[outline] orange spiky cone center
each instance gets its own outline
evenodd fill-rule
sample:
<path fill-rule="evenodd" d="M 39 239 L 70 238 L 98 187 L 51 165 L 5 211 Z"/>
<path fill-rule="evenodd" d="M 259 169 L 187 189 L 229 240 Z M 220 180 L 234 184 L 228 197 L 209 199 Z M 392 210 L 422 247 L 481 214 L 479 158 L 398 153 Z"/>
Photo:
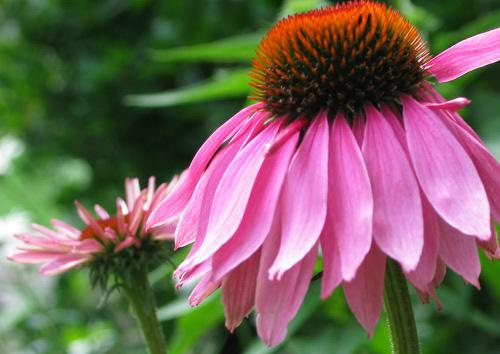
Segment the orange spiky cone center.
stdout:
<path fill-rule="evenodd" d="M 377 104 L 396 101 L 401 94 L 413 94 L 423 81 L 424 75 L 423 65 L 428 59 L 428 52 L 425 44 L 415 27 L 397 12 L 383 4 L 367 1 L 354 1 L 291 16 L 278 22 L 263 39 L 257 51 L 257 55 L 253 62 L 252 85 L 255 90 L 253 98 L 265 102 L 267 109 L 278 115 L 303 116 L 313 116 L 321 110 L 326 110 L 333 115 L 336 111 L 355 112 L 368 103 Z"/>

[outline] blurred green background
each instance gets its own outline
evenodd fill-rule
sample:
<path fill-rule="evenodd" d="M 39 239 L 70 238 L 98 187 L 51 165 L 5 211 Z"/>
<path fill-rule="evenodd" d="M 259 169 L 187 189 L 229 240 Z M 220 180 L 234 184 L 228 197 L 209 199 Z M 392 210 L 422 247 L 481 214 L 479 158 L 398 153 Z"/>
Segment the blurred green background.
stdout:
<path fill-rule="evenodd" d="M 111 209 L 115 197 L 122 194 L 124 176 L 138 176 L 144 181 L 151 174 L 165 181 L 184 168 L 197 148 L 215 127 L 244 105 L 249 91 L 247 73 L 250 60 L 262 34 L 278 19 L 286 14 L 316 6 L 319 1 L 225 0 L 100 0 L 2 0 L 0 4 L 0 250 L 0 353 L 144 353 L 141 338 L 121 296 L 115 292 L 105 303 L 103 293 L 90 289 L 86 271 L 74 271 L 57 278 L 42 278 L 36 274 L 36 267 L 13 265 L 4 259 L 13 246 L 13 233 L 26 230 L 30 222 L 47 223 L 52 216 L 80 225 L 73 210 L 73 199 L 80 199 L 87 207 L 98 201 Z M 170 347 L 170 353 L 239 354 L 288 353 L 292 354 L 355 353 L 390 353 L 389 340 L 384 318 L 379 323 L 371 342 L 348 310 L 340 289 L 326 303 L 319 300 L 319 284 L 313 283 L 304 305 L 291 326 L 287 341 L 275 349 L 268 349 L 257 340 L 253 319 L 248 320 L 232 335 L 224 329 L 222 308 L 218 294 L 194 310 L 186 305 L 188 289 L 174 290 L 169 266 L 163 266 L 152 274 L 160 306 L 159 312 Z M 500 353 L 500 264 L 483 259 L 482 290 L 477 291 L 449 272 L 444 284 L 437 292 L 445 308 L 438 313 L 434 304 L 423 305 L 414 297 L 423 353 Z M 401 1 L 390 2 L 418 26 L 430 43 L 431 52 L 435 54 L 461 39 L 500 25 L 500 2 L 496 0 Z M 465 96 L 474 101 L 462 114 L 485 140 L 488 146 L 500 157 L 500 68 L 498 64 L 474 72 L 439 88 L 446 97 Z"/>

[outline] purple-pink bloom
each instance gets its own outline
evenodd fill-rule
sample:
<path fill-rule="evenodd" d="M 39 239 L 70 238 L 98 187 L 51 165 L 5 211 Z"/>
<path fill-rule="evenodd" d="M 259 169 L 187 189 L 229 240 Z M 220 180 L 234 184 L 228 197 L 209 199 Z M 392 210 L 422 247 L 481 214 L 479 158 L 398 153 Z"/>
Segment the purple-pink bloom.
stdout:
<path fill-rule="evenodd" d="M 349 306 L 365 330 L 371 335 L 382 309 L 385 265 L 388 256 L 399 263 L 408 279 L 424 300 L 434 295 L 448 267 L 478 288 L 480 268 L 477 246 L 481 247 L 489 257 L 500 258 L 494 220 L 500 220 L 500 165 L 481 140 L 456 111 L 471 102 L 463 97 L 446 101 L 429 82 L 431 76 L 441 82 L 448 81 L 500 59 L 500 28 L 464 40 L 431 59 L 416 29 L 396 12 L 379 3 L 357 1 L 290 17 L 279 22 L 263 40 L 254 63 L 254 84 L 259 102 L 238 112 L 211 135 L 195 156 L 182 183 L 159 205 L 148 220 L 148 228 L 160 225 L 170 215 L 181 214 L 175 235 L 176 248 L 193 244 L 190 253 L 174 273 L 180 284 L 201 277 L 191 295 L 190 304 L 196 305 L 221 286 L 227 326 L 232 332 L 255 307 L 258 335 L 270 346 L 276 345 L 284 339 L 289 321 L 295 316 L 307 292 L 320 250 L 322 258 L 322 298 L 329 297 L 335 288 L 342 285 Z"/>
<path fill-rule="evenodd" d="M 35 233 L 15 235 L 23 243 L 17 247 L 17 251 L 8 258 L 16 263 L 41 264 L 40 273 L 44 275 L 56 275 L 71 269 L 92 263 L 95 259 L 105 253 L 118 254 L 124 250 L 132 247 L 140 249 L 144 239 L 172 241 L 177 221 L 173 218 L 149 230 L 145 231 L 145 222 L 149 215 L 170 192 L 177 182 L 177 176 L 168 185 L 164 183 L 156 187 L 154 177 L 150 177 L 147 188 L 141 190 L 138 178 L 125 179 L 125 200 L 121 198 L 116 198 L 116 214 L 110 215 L 101 205 L 95 205 L 96 218 L 79 201 L 75 202 L 78 214 L 86 226 L 82 231 L 60 220 L 52 219 L 53 230 L 37 224 L 31 225 Z"/>

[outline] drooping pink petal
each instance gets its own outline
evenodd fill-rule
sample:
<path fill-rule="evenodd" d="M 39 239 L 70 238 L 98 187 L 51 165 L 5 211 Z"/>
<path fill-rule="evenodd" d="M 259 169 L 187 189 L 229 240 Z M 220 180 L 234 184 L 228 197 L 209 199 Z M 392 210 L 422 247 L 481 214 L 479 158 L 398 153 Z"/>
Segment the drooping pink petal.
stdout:
<path fill-rule="evenodd" d="M 195 241 L 199 230 L 200 218 L 206 187 L 211 178 L 213 168 L 209 168 L 201 177 L 189 201 L 181 215 L 175 231 L 175 249 L 185 246 Z"/>
<path fill-rule="evenodd" d="M 181 238 L 184 240 L 188 240 L 190 236 L 178 233 L 181 231 L 188 232 L 195 236 L 196 240 L 189 254 L 178 268 L 179 273 L 182 273 L 190 267 L 194 260 L 198 251 L 203 243 L 205 237 L 212 204 L 218 186 L 223 175 L 227 168 L 247 139 L 250 135 L 252 131 L 248 131 L 245 135 L 242 135 L 231 144 L 227 146 L 219 152 L 210 165 L 199 183 L 207 183 L 202 192 L 196 193 L 193 197 L 196 203 L 189 204 L 193 209 L 189 211 L 190 215 L 186 217 L 187 210 L 184 211 L 176 231 L 176 239 Z M 202 179 L 208 178 L 205 182 Z M 202 204 L 198 207 L 197 203 Z M 187 224 L 191 221 L 191 225 Z"/>
<path fill-rule="evenodd" d="M 467 151 L 473 162 L 477 170 L 482 181 L 490 202 L 491 212 L 496 220 L 500 220 L 500 164 L 496 159 L 487 149 L 483 144 L 463 128 L 444 118 L 445 123 L 454 133 L 458 140 Z"/>
<path fill-rule="evenodd" d="M 260 260 L 260 252 L 258 251 L 228 274 L 222 282 L 222 301 L 224 305 L 225 319 L 226 328 L 231 332 L 238 327 L 245 317 L 250 313 L 254 306 L 255 302 L 255 293 Z"/>
<path fill-rule="evenodd" d="M 383 304 L 384 274 L 385 272 L 386 258 L 375 243 L 372 248 L 359 268 L 356 275 L 352 281 L 343 283 L 344 292 L 348 305 L 369 336 L 373 334 L 374 328 L 379 319 Z"/>
<path fill-rule="evenodd" d="M 221 179 L 215 194 L 211 209 L 205 238 L 200 248 L 197 252 L 197 256 L 195 262 L 201 262 L 212 256 L 217 250 L 233 236 L 241 222 L 244 214 L 257 176 L 265 159 L 266 146 L 273 141 L 280 126 L 280 122 L 274 121 L 261 133 L 251 141 L 237 154 L 235 158 L 230 164 Z"/>
<path fill-rule="evenodd" d="M 404 269 L 408 271 L 415 269 L 420 258 L 423 246 L 423 226 L 422 209 L 417 182 L 404 150 L 391 127 L 379 111 L 371 106 L 366 109 L 367 118 L 362 149 L 371 183 L 374 203 L 373 226 L 373 237 L 383 252 L 400 262 Z"/>
<path fill-rule="evenodd" d="M 363 117 L 355 116 L 353 122 L 352 127 L 352 131 L 354 135 L 359 146 L 361 147 L 363 142 L 364 132 L 365 126 L 364 119 Z"/>
<path fill-rule="evenodd" d="M 190 199 L 198 181 L 216 152 L 222 145 L 226 141 L 231 137 L 244 121 L 262 107 L 262 103 L 257 103 L 242 110 L 226 122 L 214 132 L 200 148 L 193 159 L 189 168 L 186 176 L 169 195 L 166 199 L 162 201 L 150 216 L 147 222 L 147 229 L 163 222 L 170 217 L 181 212 Z"/>
<path fill-rule="evenodd" d="M 316 243 L 324 226 L 327 209 L 328 167 L 328 123 L 326 113 L 321 113 L 312 122 L 305 135 L 303 140 L 290 164 L 283 191 L 282 210 L 283 225 L 281 246 L 277 256 L 269 271 L 270 277 L 279 279 L 283 274 L 306 255 Z"/>
<path fill-rule="evenodd" d="M 156 240 L 172 240 L 172 242 L 175 238 L 176 223 L 168 223 L 163 225 L 155 227 L 150 230 L 151 237 Z"/>
<path fill-rule="evenodd" d="M 456 98 L 451 100 L 440 102 L 424 103 L 424 105 L 431 109 L 436 110 L 442 110 L 457 111 L 465 107 L 471 103 L 472 102 L 468 99 L 464 97 L 458 97 Z"/>
<path fill-rule="evenodd" d="M 269 280 L 268 268 L 275 258 L 280 246 L 280 229 L 279 224 L 266 240 L 263 245 L 261 256 L 261 261 L 257 280 L 256 297 L 257 325 L 257 331 L 261 339 L 269 346 L 275 346 L 281 342 L 286 336 L 288 324 L 297 312 L 305 296 L 310 283 L 313 270 L 317 257 L 317 245 L 314 246 L 304 258 L 285 273 L 280 280 Z"/>
<path fill-rule="evenodd" d="M 333 123 L 330 139 L 328 193 L 328 207 L 330 211 L 329 216 L 333 221 L 333 234 L 339 251 L 341 271 L 344 280 L 349 281 L 354 277 L 357 269 L 370 249 L 372 240 L 373 197 L 370 182 L 360 149 L 352 132 L 347 122 L 342 114 L 338 114 Z"/>
<path fill-rule="evenodd" d="M 59 274 L 71 269 L 78 267 L 85 263 L 89 260 L 88 256 L 83 255 L 79 254 L 68 254 L 59 257 L 44 265 L 39 270 L 40 274 L 49 276 Z"/>
<path fill-rule="evenodd" d="M 336 288 L 342 281 L 342 275 L 339 252 L 337 243 L 335 237 L 333 225 L 334 221 L 329 212 L 328 212 L 320 238 L 323 266 L 323 271 L 321 293 L 321 298 L 324 299 L 328 298 Z"/>
<path fill-rule="evenodd" d="M 427 200 L 422 196 L 423 213 L 424 217 L 424 244 L 422 254 L 415 270 L 406 273 L 405 275 L 412 284 L 421 291 L 427 292 L 430 285 L 432 285 L 432 281 L 436 272 L 436 268 L 438 253 L 438 244 L 440 232 L 437 216 Z"/>
<path fill-rule="evenodd" d="M 402 100 L 403 104 L 403 116 L 405 125 L 407 141 L 413 165 L 422 189 L 435 210 L 446 222 L 468 235 L 476 235 L 482 239 L 487 239 L 490 234 L 489 218 L 490 210 L 486 193 L 481 180 L 471 160 L 464 149 L 442 122 L 432 111 L 409 96 L 404 96 Z"/>
<path fill-rule="evenodd" d="M 477 244 L 483 249 L 486 255 L 490 260 L 493 259 L 500 259 L 500 249 L 498 239 L 498 237 L 495 224 L 496 223 L 492 222 L 492 230 L 491 235 L 489 239 L 485 241 L 479 240 L 477 240 Z"/>
<path fill-rule="evenodd" d="M 198 283 L 193 290 L 190 295 L 188 299 L 188 303 L 193 307 L 197 306 L 210 295 L 217 290 L 221 286 L 220 282 L 214 282 L 210 280 L 210 275 L 206 273 Z"/>
<path fill-rule="evenodd" d="M 481 267 L 476 245 L 475 239 L 463 234 L 449 225 L 444 220 L 439 220 L 439 224 L 441 233 L 439 240 L 439 254 L 442 260 L 454 271 L 460 275 L 468 282 L 479 288 L 479 276 L 481 269 Z"/>
<path fill-rule="evenodd" d="M 436 272 L 433 279 L 432 284 L 434 288 L 438 288 L 441 284 L 443 281 L 445 277 L 447 268 L 446 269 L 446 264 L 439 256 L 437 261 L 436 268 Z"/>
<path fill-rule="evenodd" d="M 240 226 L 232 238 L 213 256 L 212 267 L 212 276 L 214 280 L 220 279 L 228 272 L 255 252 L 262 244 L 270 231 L 275 214 L 279 213 L 278 204 L 284 179 L 298 140 L 299 134 L 297 131 L 293 136 L 289 137 L 288 142 L 282 142 L 278 148 L 267 156 L 265 161 L 257 178 L 249 200 L 245 215 Z"/>
<path fill-rule="evenodd" d="M 490 31 L 482 33 L 464 40 L 454 45 L 436 56 L 429 61 L 426 66 L 428 71 L 433 75 L 441 82 L 447 82 L 459 77 L 475 69 L 497 62 L 500 58 L 500 27 Z"/>

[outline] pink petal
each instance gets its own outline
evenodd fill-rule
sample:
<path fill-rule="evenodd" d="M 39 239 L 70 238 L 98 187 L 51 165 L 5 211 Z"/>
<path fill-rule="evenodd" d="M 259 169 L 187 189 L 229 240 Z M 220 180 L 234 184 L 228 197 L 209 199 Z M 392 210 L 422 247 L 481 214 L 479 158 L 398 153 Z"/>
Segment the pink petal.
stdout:
<path fill-rule="evenodd" d="M 487 149 L 483 144 L 461 127 L 450 121 L 444 121 L 452 130 L 460 142 L 466 149 L 474 164 L 479 174 L 485 188 L 490 204 L 492 214 L 496 220 L 500 220 L 500 165 L 496 159 Z"/>
<path fill-rule="evenodd" d="M 224 305 L 225 315 L 226 320 L 225 325 L 231 333 L 237 328 L 246 316 L 250 313 L 254 306 L 255 302 L 255 292 L 260 259 L 260 252 L 257 252 L 242 263 L 227 276 L 222 282 L 222 301 Z"/>
<path fill-rule="evenodd" d="M 168 223 L 157 227 L 152 228 L 150 231 L 151 234 L 154 240 L 164 240 L 173 241 L 175 238 L 176 223 Z"/>
<path fill-rule="evenodd" d="M 284 272 L 288 270 L 305 256 L 317 242 L 324 225 L 327 208 L 328 164 L 328 126 L 327 115 L 322 113 L 313 120 L 304 137 L 292 161 L 284 184 L 282 210 L 283 227 L 281 247 L 275 260 L 269 271 L 270 277 L 280 279 Z"/>
<path fill-rule="evenodd" d="M 424 244 L 421 257 L 414 271 L 406 272 L 406 276 L 413 285 L 421 291 L 426 292 L 432 283 L 435 274 L 438 254 L 438 241 L 440 236 L 439 225 L 437 216 L 427 200 L 423 196 L 422 200 L 424 220 Z"/>
<path fill-rule="evenodd" d="M 187 205 L 194 209 L 184 211 L 176 231 L 176 245 L 183 241 L 177 241 L 177 237 L 181 240 L 186 240 L 191 236 L 178 233 L 181 232 L 188 232 L 196 238 L 195 242 L 189 254 L 181 264 L 176 272 L 181 274 L 189 270 L 205 238 L 211 208 L 216 191 L 222 177 L 227 168 L 245 142 L 251 132 L 247 132 L 247 135 L 243 135 L 238 138 L 231 144 L 222 149 L 213 160 L 205 173 L 199 183 L 207 183 L 202 191 L 194 193 L 195 202 Z"/>
<path fill-rule="evenodd" d="M 350 282 L 343 282 L 344 292 L 348 305 L 369 336 L 373 334 L 374 328 L 379 319 L 383 304 L 384 277 L 386 258 L 374 243 L 372 248 L 359 268 L 355 278 Z"/>
<path fill-rule="evenodd" d="M 439 223 L 441 234 L 439 240 L 439 254 L 443 261 L 454 271 L 463 277 L 468 282 L 479 288 L 479 278 L 481 267 L 476 245 L 474 238 L 465 235 L 452 227 L 442 220 L 440 220 Z"/>
<path fill-rule="evenodd" d="M 206 187 L 211 178 L 213 168 L 209 168 L 200 179 L 192 195 L 192 196 L 181 215 L 175 231 L 175 249 L 185 246 L 195 241 L 199 231 L 200 218 Z"/>
<path fill-rule="evenodd" d="M 295 135 L 290 137 L 287 142 L 282 142 L 273 153 L 269 154 L 266 159 L 257 178 L 249 200 L 245 215 L 240 226 L 234 235 L 213 257 L 212 268 L 213 266 L 212 275 L 214 280 L 220 279 L 228 272 L 255 252 L 263 243 L 271 228 L 274 217 L 278 212 L 277 207 L 283 183 L 288 167 L 291 158 L 295 150 L 299 135 L 297 131 Z"/>
<path fill-rule="evenodd" d="M 427 64 L 427 70 L 441 82 L 447 82 L 459 77 L 475 69 L 497 62 L 500 58 L 500 27 L 496 29 L 482 33 L 464 40 L 454 45 L 433 58 Z"/>
<path fill-rule="evenodd" d="M 486 255 L 490 260 L 493 259 L 500 259 L 500 249 L 498 239 L 498 237 L 495 224 L 496 223 L 492 222 L 492 230 L 491 235 L 489 239 L 485 241 L 478 240 L 477 243 L 484 251 Z"/>
<path fill-rule="evenodd" d="M 334 229 L 333 226 L 334 222 L 329 212 L 327 215 L 322 233 L 320 236 L 321 248 L 322 252 L 323 270 L 321 294 L 321 298 L 324 299 L 328 298 L 336 288 L 342 281 L 342 274 L 338 246 L 335 239 Z"/>
<path fill-rule="evenodd" d="M 186 176 L 182 182 L 178 184 L 174 190 L 159 205 L 152 213 L 147 222 L 147 229 L 161 223 L 168 218 L 181 212 L 190 199 L 198 181 L 216 152 L 222 145 L 226 141 L 231 137 L 244 121 L 262 107 L 262 103 L 257 103 L 242 110 L 227 121 L 213 133 L 201 147 L 196 154 L 192 161 Z"/>
<path fill-rule="evenodd" d="M 444 110 L 457 111 L 465 107 L 471 103 L 472 102 L 468 99 L 463 97 L 459 97 L 454 99 L 446 101 L 435 103 L 424 103 L 424 105 L 431 109 L 436 110 Z"/>
<path fill-rule="evenodd" d="M 490 210 L 486 193 L 475 167 L 465 151 L 452 134 L 441 121 L 432 111 L 409 96 L 404 96 L 402 100 L 403 104 L 403 114 L 408 145 L 414 168 L 421 186 L 429 201 L 440 216 L 448 223 L 466 234 L 475 235 L 482 239 L 487 239 L 490 234 L 489 216 Z"/>
<path fill-rule="evenodd" d="M 42 266 L 39 270 L 40 274 L 50 276 L 59 274 L 71 269 L 78 267 L 87 262 L 89 259 L 87 256 L 71 254 L 61 256 L 54 260 Z"/>
<path fill-rule="evenodd" d="M 10 260 L 17 263 L 33 264 L 40 263 L 44 263 L 52 260 L 57 258 L 67 253 L 58 252 L 42 251 L 35 250 L 37 251 L 31 251 L 19 252 L 11 255 L 7 258 Z"/>
<path fill-rule="evenodd" d="M 373 235 L 378 245 L 383 252 L 400 262 L 406 271 L 414 270 L 419 261 L 423 246 L 423 226 L 422 209 L 417 182 L 404 150 L 391 127 L 384 117 L 375 108 L 371 106 L 366 109 L 367 118 L 363 146 L 363 153 L 371 182 L 374 202 L 373 229 Z"/>
<path fill-rule="evenodd" d="M 446 274 L 446 265 L 442 259 L 438 257 L 437 263 L 436 266 L 436 272 L 433 279 L 432 284 L 436 289 L 440 286 L 444 279 Z"/>
<path fill-rule="evenodd" d="M 59 233 L 64 234 L 64 235 L 74 239 L 78 239 L 81 233 L 81 231 L 72 226 L 65 223 L 61 221 L 56 219 L 52 219 L 51 222 L 54 227 Z"/>
<path fill-rule="evenodd" d="M 125 181 L 125 190 L 127 206 L 129 210 L 133 209 L 137 199 L 141 193 L 140 186 L 138 178 L 127 178 Z"/>
<path fill-rule="evenodd" d="M 355 116 L 353 121 L 352 128 L 353 133 L 359 146 L 362 146 L 364 134 L 365 125 L 363 117 Z"/>
<path fill-rule="evenodd" d="M 217 250 L 233 236 L 241 222 L 244 214 L 257 176 L 265 159 L 266 146 L 273 140 L 277 133 L 280 125 L 279 121 L 275 121 L 261 133 L 251 141 L 239 152 L 231 163 L 222 177 L 216 191 L 212 205 L 209 218 L 206 235 L 203 243 L 197 253 L 197 258 L 192 262 L 196 263 L 201 262 L 212 256 Z"/>
<path fill-rule="evenodd" d="M 259 272 L 257 280 L 256 297 L 257 325 L 257 331 L 261 339 L 269 346 L 275 346 L 284 340 L 287 332 L 287 325 L 297 312 L 307 292 L 315 263 L 317 258 L 317 245 L 313 247 L 307 255 L 298 263 L 285 273 L 280 280 L 270 280 L 268 274 L 268 269 L 275 258 L 279 249 L 280 237 L 280 228 L 279 224 L 265 242 L 263 246 Z"/>
<path fill-rule="evenodd" d="M 189 304 L 194 307 L 197 306 L 220 287 L 220 282 L 214 282 L 210 280 L 210 275 L 206 274 L 199 282 L 195 287 L 191 293 L 188 299 Z"/>
<path fill-rule="evenodd" d="M 373 197 L 370 182 L 360 149 L 350 128 L 343 115 L 339 114 L 334 120 L 330 140 L 330 145 L 328 198 L 328 204 L 331 211 L 330 217 L 333 221 L 333 230 L 339 253 L 341 270 L 344 280 L 349 281 L 354 277 L 357 269 L 370 249 L 372 240 Z"/>

